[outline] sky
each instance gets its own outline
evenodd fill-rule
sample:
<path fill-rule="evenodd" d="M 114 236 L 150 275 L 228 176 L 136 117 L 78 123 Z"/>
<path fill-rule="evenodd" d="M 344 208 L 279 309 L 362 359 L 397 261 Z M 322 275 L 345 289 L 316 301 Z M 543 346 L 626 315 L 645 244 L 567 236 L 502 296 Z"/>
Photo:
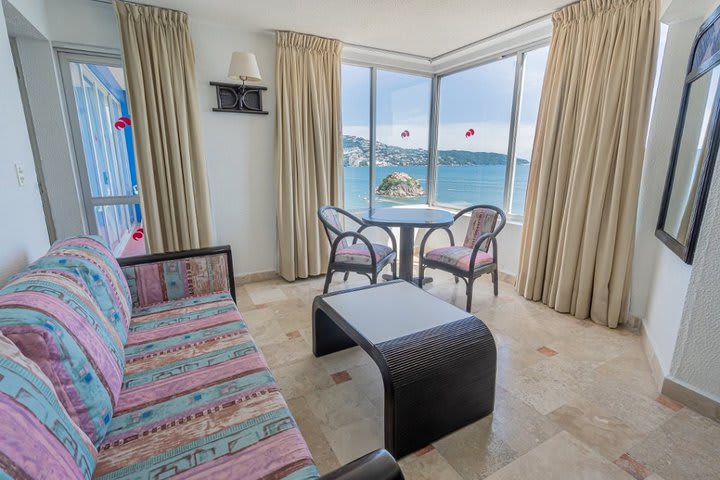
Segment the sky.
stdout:
<path fill-rule="evenodd" d="M 507 149 L 516 63 L 516 56 L 443 77 L 440 84 L 440 122 L 438 132 L 438 148 L 506 153 Z M 429 77 L 418 76 L 377 69 L 377 120 L 376 133 L 378 141 L 392 145 L 411 148 L 428 148 L 428 143 L 431 91 L 431 81 Z M 343 65 L 342 117 L 344 134 L 369 138 L 370 68 Z M 548 47 L 527 54 L 525 68 L 524 87 L 517 141 L 518 156 L 529 159 L 531 151 Z M 475 135 L 466 135 L 471 128 Z M 407 130 L 409 137 L 400 135 Z"/>

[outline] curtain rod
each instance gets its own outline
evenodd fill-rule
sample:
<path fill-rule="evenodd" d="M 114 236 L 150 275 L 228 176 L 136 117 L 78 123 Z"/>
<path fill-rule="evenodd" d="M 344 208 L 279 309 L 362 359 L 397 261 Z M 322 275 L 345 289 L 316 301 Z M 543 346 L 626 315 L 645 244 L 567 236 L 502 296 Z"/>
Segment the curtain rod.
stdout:
<path fill-rule="evenodd" d="M 143 3 L 125 0 L 118 0 L 124 3 L 135 5 L 149 7 L 153 7 L 172 11 L 187 14 L 187 12 L 180 10 L 149 4 L 145 4 Z M 113 0 L 90 0 L 97 3 L 101 3 L 105 4 L 112 5 Z"/>

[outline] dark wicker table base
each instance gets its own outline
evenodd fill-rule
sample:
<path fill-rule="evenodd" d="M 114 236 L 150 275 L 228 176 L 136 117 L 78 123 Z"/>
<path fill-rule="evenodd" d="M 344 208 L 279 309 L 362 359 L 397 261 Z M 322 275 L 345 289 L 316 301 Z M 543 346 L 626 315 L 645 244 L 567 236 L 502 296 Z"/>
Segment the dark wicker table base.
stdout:
<path fill-rule="evenodd" d="M 373 344 L 323 301 L 324 295 L 315 299 L 313 310 L 313 349 L 316 357 L 359 345 L 372 357 L 382 373 L 385 393 L 384 426 L 385 448 L 398 458 L 421 449 L 436 440 L 491 413 L 494 407 L 496 364 L 496 348 L 494 340 L 486 325 L 474 316 L 452 321 L 429 329 L 379 343 Z M 332 294 L 352 294 L 351 290 Z M 382 288 L 382 285 L 361 288 Z"/>

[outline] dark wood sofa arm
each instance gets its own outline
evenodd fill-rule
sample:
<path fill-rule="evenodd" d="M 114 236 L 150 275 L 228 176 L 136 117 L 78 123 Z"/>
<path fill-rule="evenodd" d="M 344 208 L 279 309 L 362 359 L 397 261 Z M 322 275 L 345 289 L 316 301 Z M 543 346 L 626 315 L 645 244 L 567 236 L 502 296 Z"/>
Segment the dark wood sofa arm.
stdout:
<path fill-rule="evenodd" d="M 218 255 L 225 255 L 227 263 L 228 283 L 233 300 L 236 302 L 235 282 L 234 277 L 232 254 L 230 245 L 218 246 L 155 254 L 117 258 L 118 262 L 121 267 L 125 267 L 176 260 L 198 257 Z"/>
<path fill-rule="evenodd" d="M 383 449 L 379 449 L 355 460 L 355 461 L 341 467 L 334 471 L 322 476 L 319 480 L 404 480 L 404 477 L 398 464 L 390 453 Z"/>

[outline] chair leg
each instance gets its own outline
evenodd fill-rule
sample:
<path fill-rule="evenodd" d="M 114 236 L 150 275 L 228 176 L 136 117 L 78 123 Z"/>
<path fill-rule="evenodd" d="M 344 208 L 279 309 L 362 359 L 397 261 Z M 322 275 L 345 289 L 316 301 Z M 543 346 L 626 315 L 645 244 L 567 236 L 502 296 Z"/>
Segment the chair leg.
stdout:
<path fill-rule="evenodd" d="M 378 273 L 376 272 L 372 273 L 371 284 L 377 284 Z"/>
<path fill-rule="evenodd" d="M 348 271 L 346 272 L 345 273 L 344 278 L 344 282 L 348 282 L 347 281 L 349 277 L 350 272 Z"/>
<path fill-rule="evenodd" d="M 421 262 L 419 266 L 418 286 L 418 287 L 422 289 L 423 288 L 424 278 L 425 269 L 423 264 Z"/>
<path fill-rule="evenodd" d="M 324 286 L 323 291 L 324 294 L 328 292 L 329 286 L 331 282 L 334 273 L 332 270 L 328 270 L 327 275 L 326 273 L 326 278 Z"/>
<path fill-rule="evenodd" d="M 498 296 L 498 274 L 497 270 L 494 270 L 492 273 L 492 277 L 494 293 L 495 296 Z"/>
<path fill-rule="evenodd" d="M 397 260 L 394 260 L 391 265 L 391 271 L 393 280 L 397 279 Z"/>
<path fill-rule="evenodd" d="M 466 293 L 467 297 L 466 310 L 469 314 L 471 311 L 472 303 L 473 287 L 474 279 L 472 276 L 468 279 Z"/>

